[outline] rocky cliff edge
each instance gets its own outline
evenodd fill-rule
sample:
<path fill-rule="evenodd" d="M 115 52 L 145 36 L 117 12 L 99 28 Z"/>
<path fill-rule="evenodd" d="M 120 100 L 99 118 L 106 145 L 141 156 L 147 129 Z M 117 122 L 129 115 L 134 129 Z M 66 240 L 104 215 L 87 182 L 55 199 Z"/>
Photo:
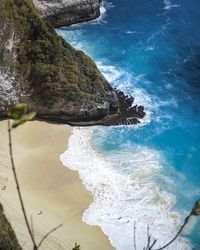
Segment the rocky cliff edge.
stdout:
<path fill-rule="evenodd" d="M 86 21 L 92 20 L 100 16 L 100 10 L 101 0 L 33 0 L 33 2 L 38 10 L 39 10 L 40 14 L 51 23 L 54 27 L 58 27 L 68 25 L 74 24 Z"/>
<path fill-rule="evenodd" d="M 92 60 L 82 52 L 76 50 L 69 44 L 59 37 L 52 26 L 39 15 L 31 0 L 0 0 L 1 15 L 0 16 L 0 119 L 5 118 L 5 112 L 9 105 L 18 102 L 24 102 L 28 104 L 31 110 L 35 110 L 38 114 L 38 118 L 50 121 L 60 122 L 77 125 L 92 125 L 96 124 L 107 125 L 130 123 L 137 123 L 145 114 L 142 106 L 133 105 L 134 99 L 125 96 L 122 92 L 114 90 L 99 71 L 93 60 Z"/>

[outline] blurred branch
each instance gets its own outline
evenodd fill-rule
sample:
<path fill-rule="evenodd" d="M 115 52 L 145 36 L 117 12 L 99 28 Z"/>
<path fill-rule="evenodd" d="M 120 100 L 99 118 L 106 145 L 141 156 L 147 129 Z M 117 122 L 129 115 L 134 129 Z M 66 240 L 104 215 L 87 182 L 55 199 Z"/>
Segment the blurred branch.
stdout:
<path fill-rule="evenodd" d="M 148 250 L 152 250 L 153 247 L 157 241 L 155 238 L 151 244 L 151 238 L 149 226 L 148 224 L 147 231 L 147 247 L 143 249 Z"/>
<path fill-rule="evenodd" d="M 16 186 L 19 199 L 23 215 L 26 225 L 29 234 L 33 244 L 34 250 L 37 249 L 37 246 L 35 242 L 34 237 L 32 233 L 31 228 L 29 224 L 27 216 L 24 205 L 22 197 L 19 183 L 17 175 L 14 161 L 12 145 L 12 136 L 11 129 L 12 131 L 10 120 L 8 120 L 8 129 L 9 147 L 10 158 L 12 169 L 13 174 Z"/>
<path fill-rule="evenodd" d="M 59 225 L 58 226 L 54 228 L 50 231 L 42 238 L 37 247 L 37 249 L 39 249 L 43 243 L 44 241 L 45 240 L 46 240 L 49 235 L 54 232 L 58 229 L 64 225 L 61 224 Z"/>
<path fill-rule="evenodd" d="M 162 250 L 166 248 L 170 245 L 178 238 L 189 221 L 192 216 L 199 216 L 200 214 L 200 200 L 197 200 L 190 213 L 185 219 L 183 225 L 182 225 L 177 233 L 172 240 L 171 239 L 168 243 L 161 247 L 155 250 Z M 149 225 L 147 228 L 147 247 L 144 247 L 143 250 L 152 250 L 157 241 L 155 238 L 151 244 L 151 236 L 149 230 Z M 136 227 L 134 222 L 134 250 L 136 249 L 135 234 L 135 229 Z"/>
<path fill-rule="evenodd" d="M 178 232 L 175 236 L 170 242 L 166 244 L 162 247 L 155 250 L 160 250 L 164 249 L 173 243 L 178 237 L 182 232 L 184 228 L 193 214 L 193 210 L 186 218 L 183 224 Z"/>
<path fill-rule="evenodd" d="M 136 222 L 134 220 L 134 250 L 137 250 L 136 239 Z"/>
<path fill-rule="evenodd" d="M 79 246 L 76 242 L 75 245 L 75 247 L 71 250 L 80 250 L 81 249 L 80 246 L 80 244 Z"/>

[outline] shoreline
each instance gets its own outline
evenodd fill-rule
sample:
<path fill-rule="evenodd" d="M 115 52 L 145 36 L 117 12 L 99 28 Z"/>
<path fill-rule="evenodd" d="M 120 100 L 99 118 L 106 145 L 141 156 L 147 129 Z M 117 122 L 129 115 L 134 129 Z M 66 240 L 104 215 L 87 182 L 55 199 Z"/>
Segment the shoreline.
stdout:
<path fill-rule="evenodd" d="M 144 243 L 146 239 L 147 225 L 151 225 L 151 232 L 154 238 L 159 239 L 159 245 L 163 245 L 171 239 L 181 224 L 181 216 L 179 212 L 173 209 L 174 197 L 170 192 L 160 190 L 158 185 L 153 181 L 153 177 L 161 172 L 161 159 L 156 151 L 146 148 L 134 148 L 124 151 L 125 155 L 119 153 L 120 160 L 115 153 L 113 156 L 114 160 L 104 157 L 92 148 L 91 140 L 92 138 L 92 128 L 74 128 L 68 144 L 68 150 L 61 155 L 61 160 L 65 166 L 70 166 L 70 169 L 78 171 L 80 177 L 85 186 L 93 195 L 93 201 L 87 210 L 84 211 L 83 217 L 83 221 L 90 225 L 98 225 L 109 238 L 110 242 L 117 249 L 131 249 L 133 242 L 133 231 L 134 225 L 138 225 L 136 234 L 137 240 L 137 245 L 141 250 L 144 246 Z M 180 236 L 169 249 L 183 249 L 188 250 L 192 249 L 191 245 L 187 238 Z M 131 172 L 127 173 L 119 171 L 117 161 L 125 167 L 126 157 L 130 158 L 132 163 Z M 146 201 L 146 210 L 143 205 Z M 153 199 L 156 204 L 151 204 Z"/>
<path fill-rule="evenodd" d="M 83 113 L 76 116 L 73 116 L 63 112 L 57 111 L 55 112 L 49 111 L 49 113 L 43 113 L 36 109 L 35 111 L 37 112 L 36 120 L 53 124 L 66 124 L 70 126 L 78 127 L 101 126 L 114 126 L 129 125 L 133 125 L 140 124 L 142 119 L 146 116 L 146 112 L 144 110 L 144 106 L 139 105 L 135 104 L 134 100 L 135 101 L 134 97 L 127 95 L 121 91 L 117 89 L 113 89 L 116 93 L 118 100 L 118 106 L 117 110 L 113 110 L 107 114 L 93 115 L 88 113 L 87 116 Z M 8 118 L 5 112 L 0 112 L 0 121 L 6 120 Z"/>
<path fill-rule="evenodd" d="M 51 235 L 40 249 L 72 249 L 76 242 L 81 245 L 81 249 L 93 250 L 114 249 L 110 244 L 107 237 L 98 226 L 89 226 L 82 221 L 82 215 L 85 210 L 92 202 L 93 198 L 90 192 L 86 190 L 79 177 L 78 172 L 69 169 L 62 165 L 59 159 L 60 154 L 66 150 L 67 139 L 71 135 L 72 129 L 66 125 L 58 125 L 35 121 L 28 123 L 13 131 L 13 140 L 15 160 L 23 197 L 29 219 L 32 216 L 35 235 L 37 242 L 49 231 L 56 226 L 62 223 L 64 225 Z M 3 167 L 0 171 L 0 201 L 4 208 L 5 213 L 15 231 L 20 244 L 26 250 L 31 248 L 31 245 L 20 210 L 19 203 L 11 170 L 8 166 L 9 162 L 7 144 L 7 140 L 6 121 L 0 123 L 0 130 L 3 139 L 0 146 L 1 161 Z M 1 189 L 5 184 L 6 190 Z"/>

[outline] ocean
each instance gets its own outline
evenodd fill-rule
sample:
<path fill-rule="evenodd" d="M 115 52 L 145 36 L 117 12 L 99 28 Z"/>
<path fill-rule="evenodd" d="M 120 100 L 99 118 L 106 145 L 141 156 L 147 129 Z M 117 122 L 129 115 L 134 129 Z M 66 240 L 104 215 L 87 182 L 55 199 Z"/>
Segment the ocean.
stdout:
<path fill-rule="evenodd" d="M 148 228 L 153 239 L 157 239 L 154 249 L 157 249 L 172 239 L 191 210 L 196 200 L 200 198 L 200 118 L 199 114 L 200 108 L 200 0 L 112 0 L 103 2 L 101 18 L 87 23 L 57 29 L 58 33 L 75 47 L 82 50 L 94 59 L 101 71 L 111 84 L 128 94 L 135 97 L 135 103 L 144 106 L 147 114 L 138 126 L 75 128 L 69 142 L 69 149 L 60 157 L 63 164 L 79 172 L 81 178 L 87 189 L 91 191 L 95 200 L 83 214 L 83 221 L 91 225 L 99 225 L 117 250 L 127 250 L 134 249 L 134 240 L 139 250 L 147 245 L 147 234 Z M 193 217 L 181 236 L 168 249 L 173 250 L 200 249 L 200 218 Z"/>

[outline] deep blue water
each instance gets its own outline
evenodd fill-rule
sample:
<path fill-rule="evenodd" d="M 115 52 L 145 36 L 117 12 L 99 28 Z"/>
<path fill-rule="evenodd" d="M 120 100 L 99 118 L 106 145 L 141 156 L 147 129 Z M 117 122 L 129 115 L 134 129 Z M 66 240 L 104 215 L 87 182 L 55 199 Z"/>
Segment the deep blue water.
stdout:
<path fill-rule="evenodd" d="M 105 128 L 96 128 L 93 137 L 93 147 L 106 158 L 116 163 L 119 170 L 123 172 L 123 162 L 119 162 L 128 155 L 124 153 L 127 149 L 131 159 L 131 150 L 138 146 L 154 150 L 159 153 L 161 159 L 158 163 L 162 165 L 161 175 L 166 177 L 167 181 L 158 176 L 153 178 L 154 182 L 158 184 L 160 189 L 175 195 L 176 199 L 173 209 L 185 215 L 192 208 L 193 204 L 200 196 L 200 118 L 199 114 L 200 110 L 200 28 L 200 0 L 150 0 L 114 0 L 105 3 L 107 11 L 103 19 L 95 22 L 60 29 L 59 33 L 74 45 L 89 54 L 97 63 L 102 71 L 111 83 L 135 97 L 137 104 L 143 104 L 148 114 L 144 125 L 137 128 L 108 128 L 105 132 Z M 193 245 L 193 249 L 200 250 L 200 218 L 196 218 L 195 222 L 185 236 Z M 120 159 L 116 157 L 120 154 Z"/>

